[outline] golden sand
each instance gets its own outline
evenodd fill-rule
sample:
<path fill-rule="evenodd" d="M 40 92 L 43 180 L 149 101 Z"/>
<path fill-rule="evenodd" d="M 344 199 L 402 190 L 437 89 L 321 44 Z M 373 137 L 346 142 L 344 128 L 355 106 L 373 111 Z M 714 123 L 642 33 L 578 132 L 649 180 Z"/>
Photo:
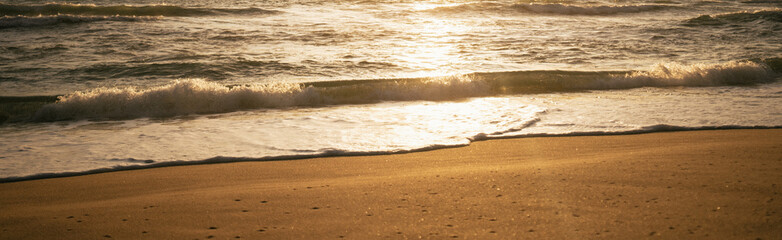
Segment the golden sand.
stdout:
<path fill-rule="evenodd" d="M 587 239 L 597 238 L 632 239 L 661 237 L 671 239 L 780 239 L 782 232 L 782 129 L 765 130 L 729 130 L 677 132 L 613 136 L 524 138 L 477 142 L 467 147 L 394 155 L 326 158 L 268 162 L 248 162 L 159 168 L 0 184 L 0 239 L 325 239 L 342 238 L 359 239 L 402 238 L 469 239 Z"/>

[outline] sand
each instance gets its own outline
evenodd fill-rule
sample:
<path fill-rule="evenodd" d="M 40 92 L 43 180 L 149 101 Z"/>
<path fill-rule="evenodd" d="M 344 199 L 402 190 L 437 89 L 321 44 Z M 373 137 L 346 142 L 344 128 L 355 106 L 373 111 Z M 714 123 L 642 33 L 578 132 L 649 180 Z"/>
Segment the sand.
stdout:
<path fill-rule="evenodd" d="M 345 238 L 356 239 L 403 238 L 468 239 L 628 239 L 651 238 L 686 239 L 782 239 L 782 133 L 782 129 L 765 130 L 727 130 L 674 132 L 616 136 L 561 137 L 511 139 L 477 142 L 467 147 L 394 155 L 326 158 L 268 162 L 248 162 L 159 168 L 0 184 L 0 239 L 322 239 Z"/>

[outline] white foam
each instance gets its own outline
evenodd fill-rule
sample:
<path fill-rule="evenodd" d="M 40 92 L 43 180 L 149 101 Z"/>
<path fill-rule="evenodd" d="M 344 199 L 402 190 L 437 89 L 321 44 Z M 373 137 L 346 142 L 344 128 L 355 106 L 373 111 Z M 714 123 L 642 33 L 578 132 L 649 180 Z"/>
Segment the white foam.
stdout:
<path fill-rule="evenodd" d="M 229 87 L 199 79 L 178 80 L 168 85 L 145 89 L 137 89 L 132 87 L 120 88 L 101 88 L 83 92 L 76 92 L 60 97 L 58 102 L 44 106 L 34 116 L 35 121 L 53 121 L 71 119 L 96 118 L 101 119 L 122 119 L 142 117 L 163 117 L 192 114 L 219 113 L 248 109 L 269 108 L 283 108 L 297 106 L 320 106 L 330 104 L 372 103 L 389 100 L 399 101 L 420 100 L 445 100 L 486 95 L 489 90 L 488 86 L 481 82 L 458 76 L 409 81 L 381 81 L 365 84 L 347 84 L 331 87 L 315 87 L 294 83 L 286 83 L 280 82 Z"/>
<path fill-rule="evenodd" d="M 449 102 L 386 102 L 375 104 L 344 105 L 318 108 L 254 111 L 247 111 L 179 119 L 141 119 L 122 121 L 80 121 L 57 123 L 30 124 L 30 128 L 14 131 L 0 130 L 0 154 L 11 160 L 0 163 L 0 178 L 48 173 L 77 174 L 103 168 L 107 171 L 127 169 L 137 165 L 145 167 L 179 164 L 210 163 L 224 159 L 228 161 L 280 159 L 290 159 L 317 156 L 386 154 L 465 145 L 472 139 L 479 139 L 522 129 L 536 122 L 544 109 L 512 99 L 496 98 L 478 98 L 463 101 Z M 29 161 L 25 159 L 44 159 L 40 161 Z"/>
<path fill-rule="evenodd" d="M 319 101 L 315 99 L 306 99 L 308 90 L 297 84 L 288 84 L 282 83 L 239 86 L 232 88 L 198 79 L 176 80 L 168 85 L 145 89 L 137 89 L 133 87 L 119 88 L 101 88 L 83 92 L 77 92 L 61 97 L 57 103 L 45 106 L 37 112 L 35 118 L 39 120 L 53 120 L 87 118 L 129 118 L 147 116 L 151 117 L 170 116 L 197 113 L 211 113 L 233 111 L 241 109 L 267 107 L 283 107 L 296 105 L 303 101 Z"/>
<path fill-rule="evenodd" d="M 727 86 L 710 88 L 640 88 L 625 90 L 582 91 L 476 98 L 460 101 L 433 102 L 429 101 L 401 102 L 384 102 L 376 104 L 353 104 L 314 108 L 245 111 L 196 117 L 164 119 L 141 119 L 122 121 L 81 121 L 0 126 L 0 155 L 5 157 L 0 166 L 0 182 L 27 179 L 85 174 L 106 171 L 184 164 L 195 164 L 228 161 L 257 161 L 340 155 L 385 154 L 464 145 L 472 141 L 495 138 L 564 135 L 600 135 L 707 129 L 782 127 L 782 107 L 778 104 L 782 83 L 776 82 L 758 87 Z"/>
<path fill-rule="evenodd" d="M 278 82 L 235 86 L 230 87 L 200 79 L 177 80 L 168 85 L 144 89 L 128 88 L 101 88 L 83 92 L 76 92 L 60 97 L 58 102 L 44 106 L 35 113 L 34 121 L 52 121 L 76 119 L 128 119 L 142 117 L 166 117 L 193 114 L 222 113 L 248 109 L 302 107 L 331 105 L 375 103 L 383 101 L 448 100 L 497 95 L 530 93 L 525 91 L 546 92 L 589 90 L 625 89 L 643 87 L 658 87 L 687 86 L 692 87 L 757 84 L 775 82 L 776 73 L 764 64 L 746 61 L 739 61 L 717 64 L 700 64 L 686 65 L 675 63 L 660 63 L 646 71 L 636 71 L 624 74 L 605 72 L 590 75 L 585 72 L 521 72 L 486 74 L 479 76 L 463 75 L 433 78 L 401 80 L 343 81 L 326 84 L 313 83 L 308 85 L 295 83 Z M 517 90 L 508 91 L 506 87 L 516 87 Z M 498 81 L 502 78 L 510 78 L 510 81 Z"/>

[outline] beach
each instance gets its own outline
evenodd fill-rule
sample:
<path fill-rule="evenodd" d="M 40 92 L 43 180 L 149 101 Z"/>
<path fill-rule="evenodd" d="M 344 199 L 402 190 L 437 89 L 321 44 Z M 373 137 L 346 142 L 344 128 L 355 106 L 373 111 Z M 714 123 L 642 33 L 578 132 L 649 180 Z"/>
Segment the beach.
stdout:
<path fill-rule="evenodd" d="M 0 239 L 314 239 L 347 238 L 351 239 L 410 238 L 439 239 L 637 239 L 641 238 L 692 239 L 775 239 L 782 235 L 780 195 L 782 186 L 782 129 L 749 129 L 670 132 L 624 135 L 515 138 L 473 142 L 471 146 L 401 154 L 182 166 L 111 172 L 80 176 L 0 183 Z"/>
<path fill-rule="evenodd" d="M 686 130 L 782 128 L 782 57 L 782 1 L 625 0 L 572 1 L 568 0 L 479 0 L 361 1 L 295 0 L 265 1 L 221 0 L 75 0 L 64 2 L 45 0 L 0 0 L 0 109 L 0 183 L 167 166 L 388 154 L 460 147 L 482 140 L 546 136 L 619 135 Z"/>
<path fill-rule="evenodd" d="M 782 189 L 782 5 L 781 1 L 687 0 L 491 0 L 296 0 L 262 1 L 230 0 L 0 0 L 0 239 L 458 239 L 782 239 L 782 208 L 778 194 Z"/>

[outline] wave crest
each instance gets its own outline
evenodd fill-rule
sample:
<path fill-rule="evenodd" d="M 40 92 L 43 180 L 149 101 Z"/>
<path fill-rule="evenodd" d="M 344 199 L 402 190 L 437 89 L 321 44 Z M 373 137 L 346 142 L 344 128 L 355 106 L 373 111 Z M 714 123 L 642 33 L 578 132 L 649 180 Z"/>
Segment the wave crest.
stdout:
<path fill-rule="evenodd" d="M 481 91 L 488 93 L 488 87 L 461 77 L 448 77 L 419 81 L 383 81 L 351 83 L 347 82 L 328 87 L 324 86 L 319 87 L 294 83 L 279 83 L 227 86 L 199 79 L 178 80 L 168 85 L 140 90 L 132 87 L 124 88 L 100 88 L 85 92 L 77 92 L 60 97 L 56 103 L 47 105 L 36 112 L 34 121 L 52 121 L 89 118 L 108 119 L 123 119 L 143 117 L 164 117 L 193 114 L 221 113 L 247 109 L 295 107 L 300 106 L 317 106 L 333 104 L 346 104 L 369 103 L 390 100 L 396 101 L 409 100 L 444 100 L 481 95 Z"/>
<path fill-rule="evenodd" d="M 610 15 L 628 13 L 636 13 L 661 10 L 672 7 L 667 5 L 577 5 L 558 3 L 550 3 L 546 4 L 536 3 L 520 3 L 508 5 L 492 2 L 479 2 L 477 3 L 469 3 L 444 6 L 428 9 L 420 10 L 424 12 L 457 14 L 467 12 L 484 12 L 488 11 L 499 12 L 522 12 L 538 14 L 573 15 Z"/>
<path fill-rule="evenodd" d="M 690 26 L 723 25 L 733 23 L 747 23 L 760 20 L 774 22 L 782 22 L 782 9 L 771 9 L 769 10 L 760 10 L 752 12 L 743 11 L 739 12 L 727 13 L 715 15 L 702 15 L 698 17 L 687 20 L 684 24 Z"/>
<path fill-rule="evenodd" d="M 267 14 L 275 13 L 278 11 L 255 8 L 227 9 L 213 8 L 190 8 L 177 6 L 167 5 L 131 6 L 127 5 L 107 6 L 86 5 L 78 4 L 57 4 L 53 3 L 42 5 L 18 5 L 4 4 L 0 3 L 0 16 L 20 16 L 59 15 L 63 14 L 72 15 L 115 16 L 194 16 L 224 14 L 239 14 L 244 15 Z"/>
<path fill-rule="evenodd" d="M 707 86 L 744 85 L 773 82 L 775 74 L 767 65 L 748 61 L 742 62 L 732 62 L 720 64 L 704 64 L 684 65 L 676 63 L 664 63 L 658 64 L 648 71 L 627 73 L 625 76 L 613 78 L 610 80 L 610 87 L 614 88 L 655 87 L 686 86 L 698 87 Z"/>

